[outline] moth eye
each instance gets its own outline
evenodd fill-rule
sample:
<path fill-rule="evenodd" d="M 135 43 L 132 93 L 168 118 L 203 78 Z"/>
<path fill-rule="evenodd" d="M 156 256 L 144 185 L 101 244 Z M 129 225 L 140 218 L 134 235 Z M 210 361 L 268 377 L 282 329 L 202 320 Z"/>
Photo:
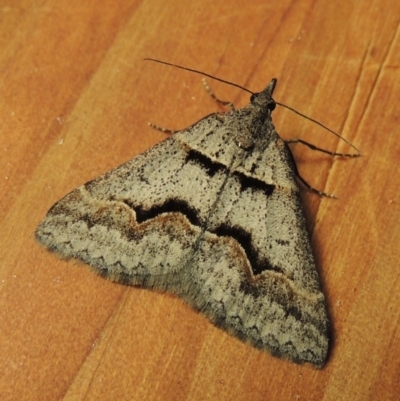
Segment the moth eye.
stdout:
<path fill-rule="evenodd" d="M 273 100 L 272 102 L 267 105 L 269 106 L 267 106 L 271 113 L 274 109 L 275 111 L 276 105 L 276 104 Z"/>
<path fill-rule="evenodd" d="M 255 99 L 255 94 L 252 94 L 250 98 L 250 102 L 252 103 Z"/>

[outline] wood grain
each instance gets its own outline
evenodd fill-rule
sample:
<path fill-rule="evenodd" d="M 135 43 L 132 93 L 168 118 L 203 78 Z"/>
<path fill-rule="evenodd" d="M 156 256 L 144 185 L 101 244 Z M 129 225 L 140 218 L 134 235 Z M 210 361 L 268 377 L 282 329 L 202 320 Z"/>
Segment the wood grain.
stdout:
<path fill-rule="evenodd" d="M 71 0 L 13 0 L 0 3 L 0 220 L 0 392 L 2 400 L 268 400 L 397 400 L 400 393 L 400 284 L 398 263 L 400 251 L 399 145 L 399 108 L 400 3 L 394 0 L 303 1 L 185 1 Z M 304 190 L 303 198 L 314 250 L 333 325 L 331 353 L 327 366 L 321 371 L 274 358 L 231 338 L 173 296 L 114 284 L 96 276 L 85 266 L 72 261 L 63 261 L 40 247 L 33 238 L 34 230 L 52 204 L 75 187 L 120 164 L 163 139 L 162 133 L 148 129 L 147 120 L 176 130 L 188 126 L 217 107 L 203 89 L 199 76 L 141 60 L 145 57 L 153 57 L 203 70 L 257 91 L 263 89 L 272 77 L 279 78 L 275 98 L 334 128 L 362 150 L 362 159 L 333 159 L 297 145 L 293 148 L 302 175 L 317 188 L 339 195 L 339 200 L 322 199 Z M 277 131 L 285 138 L 299 137 L 331 150 L 348 151 L 349 147 L 305 120 L 281 109 L 273 115 Z M 248 102 L 248 94 L 217 82 L 210 82 L 215 93 L 240 107 Z"/>

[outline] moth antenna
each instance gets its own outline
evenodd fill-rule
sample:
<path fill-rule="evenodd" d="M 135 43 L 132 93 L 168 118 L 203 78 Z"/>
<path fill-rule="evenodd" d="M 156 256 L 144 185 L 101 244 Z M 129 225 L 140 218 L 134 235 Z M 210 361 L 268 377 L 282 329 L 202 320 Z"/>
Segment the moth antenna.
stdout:
<path fill-rule="evenodd" d="M 244 87 L 238 84 L 219 78 L 207 73 L 197 70 L 164 61 L 151 58 L 144 58 L 145 61 L 151 61 L 162 64 L 175 67 L 184 70 L 188 71 L 205 76 L 210 78 L 221 82 L 238 88 L 251 94 L 255 94 L 255 93 Z M 357 147 L 340 135 L 323 124 L 312 118 L 307 116 L 296 110 L 291 107 L 279 102 L 275 101 L 277 105 L 284 107 L 297 114 L 320 126 L 324 129 L 336 136 L 342 140 L 355 150 L 358 153 L 352 156 L 356 157 L 361 156 L 361 153 Z"/>
<path fill-rule="evenodd" d="M 361 153 L 358 148 L 346 139 L 339 134 L 334 131 L 318 121 L 298 111 L 291 107 L 279 102 L 275 101 L 276 104 L 285 108 L 297 114 L 321 127 L 331 133 L 337 137 L 342 140 L 355 150 L 358 153 L 353 155 L 355 157 L 360 157 Z"/>
<path fill-rule="evenodd" d="M 144 58 L 144 60 L 149 61 L 157 62 L 158 63 L 175 67 L 184 70 L 188 71 L 205 76 L 210 78 L 221 82 L 238 88 L 249 93 L 253 94 L 255 93 L 246 88 L 235 83 L 219 78 L 207 73 L 197 70 L 171 63 L 155 59 L 149 58 Z"/>

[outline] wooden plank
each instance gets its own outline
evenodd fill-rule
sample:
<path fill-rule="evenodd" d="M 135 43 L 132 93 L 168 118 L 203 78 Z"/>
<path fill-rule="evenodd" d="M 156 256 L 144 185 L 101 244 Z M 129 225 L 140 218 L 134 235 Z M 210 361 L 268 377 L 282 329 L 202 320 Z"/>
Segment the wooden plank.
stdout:
<path fill-rule="evenodd" d="M 400 287 L 398 268 L 400 235 L 398 186 L 400 146 L 398 141 L 399 37 L 400 3 L 394 0 L 273 2 L 235 0 L 228 2 L 139 1 L 15 0 L 1 5 L 0 45 L 0 169 L 0 213 L 2 224 L 0 241 L 0 391 L 3 400 L 108 400 L 266 400 L 306 399 L 311 400 L 396 400 L 400 391 L 400 337 L 399 333 Z M 51 205 L 73 188 L 120 164 L 165 138 L 162 133 L 148 129 L 147 120 L 171 128 L 184 128 L 217 108 L 203 89 L 199 76 L 141 60 L 145 57 L 154 57 L 205 71 L 257 91 L 262 89 L 274 75 L 280 80 L 274 97 L 340 132 L 362 150 L 363 158 L 350 160 L 334 159 L 295 145 L 294 151 L 302 175 L 319 189 L 338 194 L 339 200 L 322 199 L 304 190 L 303 197 L 314 251 L 333 322 L 331 356 L 323 371 L 293 364 L 253 349 L 221 331 L 175 297 L 145 290 L 121 286 L 97 277 L 86 266 L 72 261 L 63 261 L 39 247 L 32 233 Z M 346 151 L 349 147 L 303 119 L 279 108 L 273 117 L 278 131 L 285 138 L 299 137 L 331 150 Z M 215 93 L 240 107 L 248 103 L 248 94 L 217 82 L 210 82 Z"/>

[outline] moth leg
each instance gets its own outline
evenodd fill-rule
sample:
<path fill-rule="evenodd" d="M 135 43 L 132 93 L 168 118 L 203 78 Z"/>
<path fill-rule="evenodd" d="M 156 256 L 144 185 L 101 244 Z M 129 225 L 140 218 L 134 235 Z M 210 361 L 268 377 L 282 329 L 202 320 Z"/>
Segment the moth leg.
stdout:
<path fill-rule="evenodd" d="M 317 194 L 322 197 L 322 196 L 332 198 L 337 198 L 334 194 L 330 194 L 319 190 L 313 187 L 301 176 L 299 172 L 294 158 L 290 148 L 287 146 L 288 151 L 289 149 L 289 154 L 292 161 L 293 168 L 297 179 L 309 190 Z M 289 140 L 284 142 L 286 143 L 284 144 L 293 143 L 291 142 L 293 141 Z"/>
<path fill-rule="evenodd" d="M 334 152 L 321 148 L 318 147 L 312 144 L 301 139 L 291 139 L 285 141 L 287 144 L 298 143 L 302 144 L 308 147 L 313 150 L 319 151 L 326 154 L 333 156 L 348 157 L 359 157 L 362 155 L 359 153 L 342 153 Z"/>
<path fill-rule="evenodd" d="M 296 171 L 296 176 L 307 189 L 317 194 L 322 197 L 337 198 L 337 196 L 333 194 L 327 193 L 314 188 Z"/>
<path fill-rule="evenodd" d="M 227 106 L 229 107 L 231 111 L 235 111 L 235 108 L 232 102 L 226 101 L 224 101 L 218 98 L 217 97 L 212 91 L 210 87 L 204 78 L 202 80 L 206 90 L 215 101 L 223 106 Z M 173 135 L 179 132 L 184 131 L 182 130 L 173 130 L 162 127 L 149 122 L 148 125 L 152 128 L 167 134 L 169 135 Z M 224 121 L 223 117 L 225 113 L 213 113 L 220 121 Z M 209 116 L 206 116 L 199 120 L 200 121 L 207 118 Z M 185 129 L 187 129 L 195 125 L 196 124 L 194 124 L 189 127 Z"/>
<path fill-rule="evenodd" d="M 220 120 L 222 123 L 224 120 L 224 115 L 227 113 L 221 113 L 217 112 L 219 113 L 212 113 L 200 119 L 200 120 L 186 128 L 179 130 L 173 130 L 162 127 L 149 122 L 148 125 L 152 128 L 160 131 L 169 135 L 173 135 L 179 132 L 185 131 L 190 129 L 196 125 L 201 121 L 213 116 Z"/>
<path fill-rule="evenodd" d="M 202 80 L 202 81 L 205 88 L 210 95 L 215 101 L 223 106 L 227 106 L 229 107 L 231 111 L 235 111 L 235 108 L 232 102 L 228 101 L 224 101 L 220 99 L 215 95 L 206 81 L 204 77 Z"/>
<path fill-rule="evenodd" d="M 223 106 L 227 106 L 229 107 L 231 111 L 235 111 L 235 108 L 232 102 L 228 101 L 224 101 L 218 98 L 212 91 L 210 87 L 204 78 L 203 79 L 202 81 L 205 87 L 205 88 L 210 95 L 217 103 L 222 105 Z M 183 131 L 181 130 L 173 130 L 162 127 L 149 122 L 148 125 L 152 128 L 167 134 L 169 135 L 173 135 L 177 133 Z M 223 114 L 225 113 L 215 113 L 214 115 L 222 121 L 223 121 Z M 209 116 L 206 116 L 199 121 L 206 118 Z M 194 124 L 191 126 L 187 128 L 191 127 L 196 124 Z"/>
<path fill-rule="evenodd" d="M 178 132 L 181 132 L 178 130 L 174 130 L 163 128 L 165 127 L 158 126 L 154 124 L 149 122 L 148 125 L 152 128 L 167 134 L 170 135 L 172 135 Z"/>

